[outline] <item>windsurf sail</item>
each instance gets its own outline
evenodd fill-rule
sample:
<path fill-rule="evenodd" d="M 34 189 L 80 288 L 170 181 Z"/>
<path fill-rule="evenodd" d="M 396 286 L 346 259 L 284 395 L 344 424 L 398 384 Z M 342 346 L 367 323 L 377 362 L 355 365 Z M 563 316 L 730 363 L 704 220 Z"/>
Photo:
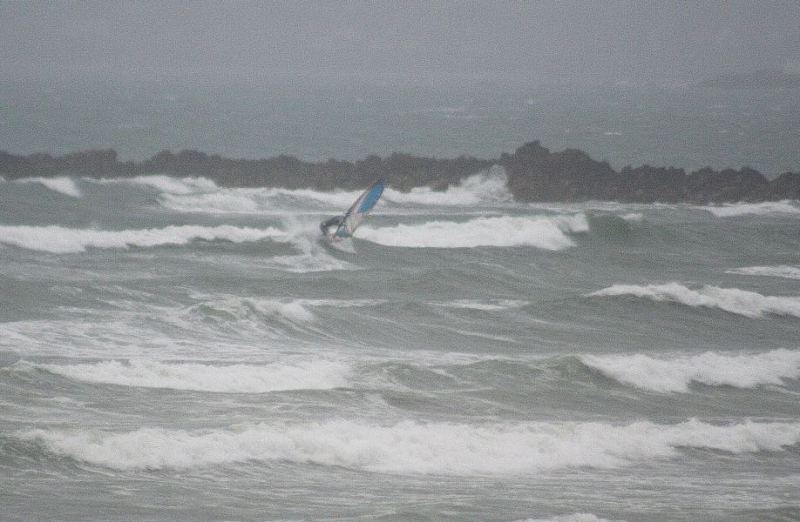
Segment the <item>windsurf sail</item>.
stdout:
<path fill-rule="evenodd" d="M 379 200 L 384 190 L 384 185 L 382 181 L 376 182 L 368 189 L 356 200 L 342 217 L 336 230 L 331 237 L 333 239 L 341 239 L 351 237 L 357 228 L 363 221 Z"/>

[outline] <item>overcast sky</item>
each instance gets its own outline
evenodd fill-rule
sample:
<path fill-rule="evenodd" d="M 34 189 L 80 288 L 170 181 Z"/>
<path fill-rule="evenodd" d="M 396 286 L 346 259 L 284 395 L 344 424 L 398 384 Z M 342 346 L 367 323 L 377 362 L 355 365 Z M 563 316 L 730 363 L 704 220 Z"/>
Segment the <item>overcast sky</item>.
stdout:
<path fill-rule="evenodd" d="M 575 82 L 683 83 L 723 73 L 770 67 L 800 72 L 800 1 L 776 2 L 524 2 L 385 2 L 381 3 L 299 2 L 274 3 L 220 2 L 0 2 L 0 79 L 29 78 L 133 79 L 200 82 L 257 81 L 303 78 L 322 82 L 430 82 L 487 80 L 534 83 Z"/>

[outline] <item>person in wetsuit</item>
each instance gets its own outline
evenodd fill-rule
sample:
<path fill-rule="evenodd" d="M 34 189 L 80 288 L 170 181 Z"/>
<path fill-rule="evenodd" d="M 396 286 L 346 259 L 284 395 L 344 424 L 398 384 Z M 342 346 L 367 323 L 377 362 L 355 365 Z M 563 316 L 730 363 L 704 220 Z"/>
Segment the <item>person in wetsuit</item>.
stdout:
<path fill-rule="evenodd" d="M 333 233 L 329 231 L 331 228 L 336 229 L 341 223 L 344 217 L 340 216 L 335 216 L 320 223 L 320 228 L 323 235 L 329 236 Z"/>

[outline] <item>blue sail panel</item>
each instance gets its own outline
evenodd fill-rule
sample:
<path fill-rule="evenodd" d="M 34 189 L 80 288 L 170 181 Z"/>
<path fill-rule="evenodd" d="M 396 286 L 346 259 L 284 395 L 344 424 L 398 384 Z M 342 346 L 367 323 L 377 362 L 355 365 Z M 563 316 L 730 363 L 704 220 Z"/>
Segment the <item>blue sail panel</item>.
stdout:
<path fill-rule="evenodd" d="M 360 214 L 367 213 L 373 208 L 380 198 L 383 192 L 384 188 L 383 184 L 381 182 L 377 182 L 363 195 L 360 204 L 357 209 L 356 212 Z"/>
<path fill-rule="evenodd" d="M 351 206 L 346 213 L 340 225 L 333 236 L 342 238 L 352 236 L 352 234 L 378 202 L 384 190 L 384 182 L 378 181 L 362 194 Z"/>

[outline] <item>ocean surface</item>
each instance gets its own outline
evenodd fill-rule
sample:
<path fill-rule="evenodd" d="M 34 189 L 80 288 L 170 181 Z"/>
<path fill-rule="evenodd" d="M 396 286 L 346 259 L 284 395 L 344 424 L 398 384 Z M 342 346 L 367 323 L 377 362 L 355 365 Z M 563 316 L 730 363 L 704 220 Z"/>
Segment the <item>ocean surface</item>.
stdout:
<path fill-rule="evenodd" d="M 165 149 L 192 149 L 233 158 L 262 158 L 288 154 L 310 161 L 325 161 L 330 158 L 355 161 L 372 154 L 386 156 L 394 152 L 449 158 L 465 155 L 491 159 L 536 139 L 552 150 L 578 148 L 619 170 L 627 165 L 675 166 L 689 170 L 751 166 L 771 179 L 784 172 L 800 170 L 800 89 L 717 89 L 713 88 L 607 85 L 590 87 L 573 85 L 535 86 L 492 84 L 453 86 L 364 85 L 244 84 L 220 86 L 131 83 L 105 83 L 94 79 L 80 83 L 13 81 L 0 83 L 0 149 L 16 154 L 46 153 L 60 155 L 88 149 L 115 148 L 122 160 L 143 160 Z"/>
<path fill-rule="evenodd" d="M 352 520 L 793 520 L 800 517 L 800 202 L 719 205 L 513 204 L 506 188 L 504 171 L 498 167 L 470 177 L 445 192 L 389 190 L 352 242 L 334 250 L 319 241 L 318 221 L 344 210 L 359 193 L 303 190 L 222 188 L 205 179 L 154 175 L 122 180 L 69 177 L 0 181 L 0 513 L 2 520 Z"/>

